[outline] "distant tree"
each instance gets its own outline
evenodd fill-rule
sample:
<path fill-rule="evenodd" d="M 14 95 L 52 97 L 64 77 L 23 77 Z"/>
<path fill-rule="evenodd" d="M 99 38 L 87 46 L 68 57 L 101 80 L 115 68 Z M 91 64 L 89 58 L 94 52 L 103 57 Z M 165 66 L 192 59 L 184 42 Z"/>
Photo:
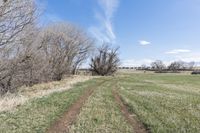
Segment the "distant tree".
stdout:
<path fill-rule="evenodd" d="M 148 67 L 144 64 L 142 64 L 141 67 L 142 70 L 146 70 L 147 68 Z"/>
<path fill-rule="evenodd" d="M 94 73 L 98 75 L 104 76 L 109 75 L 111 75 L 116 72 L 119 66 L 119 64 L 120 60 L 118 56 L 118 52 L 119 48 L 110 48 L 112 47 L 108 44 L 104 44 L 99 48 L 98 49 L 97 53 L 91 60 L 91 65 L 90 63 L 91 69 L 93 72 Z"/>
<path fill-rule="evenodd" d="M 156 61 L 151 63 L 152 70 L 159 71 L 157 72 L 162 72 L 166 67 L 164 63 L 160 60 L 156 60 Z"/>
<path fill-rule="evenodd" d="M 180 61 L 176 61 L 176 64 L 179 64 L 181 70 L 192 70 L 194 68 L 195 62 L 188 62 Z"/>
<path fill-rule="evenodd" d="M 194 68 L 195 62 L 190 62 L 188 64 L 187 62 L 187 67 L 190 71 L 191 70 Z"/>
<path fill-rule="evenodd" d="M 168 67 L 168 69 L 175 72 L 175 71 L 179 71 L 179 70 L 183 69 L 184 65 L 184 63 L 180 61 L 174 61 L 176 62 L 172 62 Z"/>

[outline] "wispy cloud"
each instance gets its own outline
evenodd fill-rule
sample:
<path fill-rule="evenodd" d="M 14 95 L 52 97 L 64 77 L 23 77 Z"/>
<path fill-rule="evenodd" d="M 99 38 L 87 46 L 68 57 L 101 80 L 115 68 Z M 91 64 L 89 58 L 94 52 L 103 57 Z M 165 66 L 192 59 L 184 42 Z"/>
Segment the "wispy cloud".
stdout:
<path fill-rule="evenodd" d="M 192 50 L 184 49 L 173 49 L 175 50 L 171 50 L 164 53 L 169 54 L 175 54 L 186 53 L 190 53 L 191 51 Z"/>
<path fill-rule="evenodd" d="M 90 32 L 100 41 L 104 41 L 112 43 L 114 43 L 116 39 L 116 36 L 113 29 L 113 24 L 112 20 L 114 16 L 114 14 L 117 9 L 119 5 L 119 0 L 98 0 L 98 5 L 100 6 L 101 10 L 96 11 L 94 14 L 95 18 L 98 20 L 99 24 L 94 26 L 91 26 L 89 29 Z"/>
<path fill-rule="evenodd" d="M 139 44 L 144 46 L 147 45 L 151 44 L 151 42 L 143 40 L 139 40 L 139 42 L 138 40 Z"/>
<path fill-rule="evenodd" d="M 60 15 L 55 14 L 51 13 L 53 14 L 47 13 L 45 14 L 40 18 L 39 23 L 40 26 L 44 26 L 49 24 L 57 22 L 60 22 L 65 21 L 60 17 L 58 16 Z"/>

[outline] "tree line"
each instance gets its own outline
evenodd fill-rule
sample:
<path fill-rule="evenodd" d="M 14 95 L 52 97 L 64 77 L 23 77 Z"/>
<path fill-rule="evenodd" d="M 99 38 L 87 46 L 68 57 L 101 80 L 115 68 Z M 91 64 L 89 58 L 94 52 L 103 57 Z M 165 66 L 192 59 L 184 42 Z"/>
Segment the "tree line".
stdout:
<path fill-rule="evenodd" d="M 38 83 L 61 80 L 65 74 L 66 75 L 75 74 L 77 70 L 82 63 L 89 58 L 93 52 L 94 56 L 91 60 L 90 66 L 93 73 L 100 75 L 108 75 L 116 71 L 119 61 L 118 56 L 117 49 L 113 49 L 109 44 L 102 45 L 94 55 L 95 44 L 95 40 L 87 34 L 84 30 L 73 24 L 64 22 L 53 23 L 48 25 L 44 27 L 39 27 L 37 21 L 39 16 L 39 12 L 35 0 L 4 0 L 0 5 L 0 94 L 4 94 L 8 92 L 15 92 L 19 87 L 24 86 L 31 86 Z"/>
<path fill-rule="evenodd" d="M 145 70 L 150 70 L 158 72 L 165 72 L 172 71 L 170 72 L 186 71 L 192 71 L 194 67 L 195 63 L 196 62 L 189 62 L 189 63 L 181 61 L 176 61 L 172 62 L 168 65 L 164 64 L 163 61 L 159 60 L 155 60 L 157 61 L 152 62 L 150 67 L 145 66 L 147 65 L 143 65 L 138 69 Z"/>

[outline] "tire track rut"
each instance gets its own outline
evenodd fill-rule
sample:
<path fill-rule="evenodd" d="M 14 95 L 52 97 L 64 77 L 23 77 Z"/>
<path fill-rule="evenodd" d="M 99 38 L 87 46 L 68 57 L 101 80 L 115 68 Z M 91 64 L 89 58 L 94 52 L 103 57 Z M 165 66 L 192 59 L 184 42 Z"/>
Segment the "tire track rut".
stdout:
<path fill-rule="evenodd" d="M 91 87 L 91 88 L 85 91 L 75 103 L 71 105 L 71 106 L 62 116 L 62 117 L 55 121 L 52 126 L 51 125 L 49 129 L 47 129 L 47 133 L 68 133 L 69 131 L 70 126 L 74 123 L 78 115 L 79 114 L 82 107 L 87 100 L 89 96 L 93 93 L 95 86 L 99 87 L 100 86 L 106 82 L 106 80 L 105 80 L 96 85 Z"/>
<path fill-rule="evenodd" d="M 112 92 L 116 102 L 119 106 L 121 111 L 128 123 L 132 126 L 133 130 L 134 133 L 149 133 L 151 132 L 147 129 L 146 129 L 144 125 L 139 121 L 138 120 L 135 114 L 130 114 L 126 106 L 123 102 L 120 96 L 116 90 L 114 89 L 113 88 Z"/>

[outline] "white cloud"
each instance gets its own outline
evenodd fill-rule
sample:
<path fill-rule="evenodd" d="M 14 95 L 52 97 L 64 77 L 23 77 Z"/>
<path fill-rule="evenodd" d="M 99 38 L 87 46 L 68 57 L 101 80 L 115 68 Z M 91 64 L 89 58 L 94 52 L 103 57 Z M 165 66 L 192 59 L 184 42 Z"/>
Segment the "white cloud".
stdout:
<path fill-rule="evenodd" d="M 112 43 L 115 42 L 116 38 L 116 36 L 114 32 L 113 27 L 112 19 L 114 15 L 114 13 L 117 9 L 119 5 L 119 0 L 98 0 L 98 3 L 102 10 L 99 10 L 95 12 L 95 18 L 98 20 L 99 24 L 100 25 L 92 26 L 89 29 L 89 31 L 100 41 L 104 41 Z"/>
<path fill-rule="evenodd" d="M 190 53 L 191 51 L 192 50 L 184 49 L 173 49 L 175 50 L 171 50 L 164 53 L 169 54 L 175 54 L 186 53 Z"/>
<path fill-rule="evenodd" d="M 144 46 L 147 45 L 151 44 L 152 43 L 144 40 L 140 40 L 139 43 L 139 44 Z"/>
<path fill-rule="evenodd" d="M 175 58 L 179 60 L 181 60 L 187 62 L 192 62 L 192 61 L 196 62 L 200 62 L 200 53 L 186 53 L 188 54 L 177 55 Z"/>

